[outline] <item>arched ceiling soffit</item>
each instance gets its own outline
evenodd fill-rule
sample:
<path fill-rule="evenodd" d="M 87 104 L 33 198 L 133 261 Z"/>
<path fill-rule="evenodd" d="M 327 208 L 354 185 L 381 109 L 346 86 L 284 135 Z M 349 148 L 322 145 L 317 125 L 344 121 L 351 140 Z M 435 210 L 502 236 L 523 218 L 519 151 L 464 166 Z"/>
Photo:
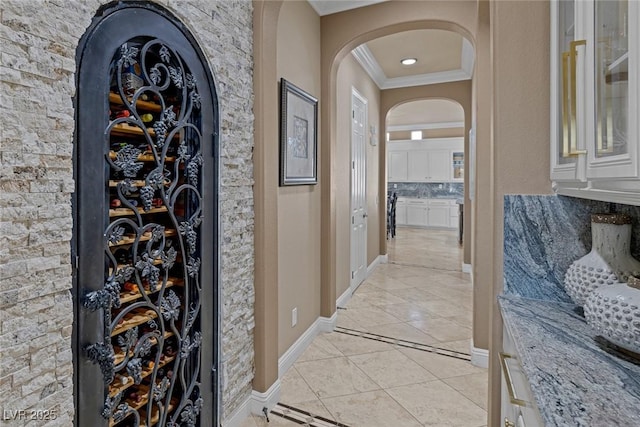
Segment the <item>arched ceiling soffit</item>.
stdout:
<path fill-rule="evenodd" d="M 429 29 L 435 29 L 455 32 L 461 35 L 468 40 L 473 46 L 473 40 L 466 35 L 466 31 L 463 31 L 462 27 L 452 23 L 435 21 L 424 21 L 418 23 L 414 22 L 413 25 L 400 24 L 378 29 L 362 34 L 343 44 L 340 49 L 333 58 L 332 68 L 335 72 L 339 64 L 352 50 L 363 44 L 381 37 L 407 31 Z"/>
<path fill-rule="evenodd" d="M 471 88 L 471 80 L 461 81 L 418 86 L 398 88 L 385 90 L 381 92 L 381 102 L 380 106 L 381 112 L 386 116 L 388 112 L 402 104 L 413 102 L 429 100 L 447 100 L 460 105 L 466 114 L 471 114 L 470 94 Z"/>
<path fill-rule="evenodd" d="M 463 106 L 458 102 L 449 98 L 437 97 L 403 102 L 397 103 L 387 111 L 386 116 L 387 130 L 407 130 L 419 127 L 426 129 L 435 128 L 460 127 L 464 127 L 465 112 Z"/>
<path fill-rule="evenodd" d="M 322 17 L 321 24 L 323 29 L 322 44 L 323 56 L 331 58 L 330 68 L 333 74 L 337 71 L 337 67 L 342 59 L 358 46 L 371 40 L 392 34 L 407 31 L 425 29 L 436 29 L 456 32 L 465 38 L 474 46 L 475 42 L 475 35 L 471 29 L 475 27 L 477 5 L 475 1 L 439 1 L 405 2 L 398 1 L 380 3 L 369 7 L 346 11 Z M 419 19 L 422 14 L 425 18 Z"/>

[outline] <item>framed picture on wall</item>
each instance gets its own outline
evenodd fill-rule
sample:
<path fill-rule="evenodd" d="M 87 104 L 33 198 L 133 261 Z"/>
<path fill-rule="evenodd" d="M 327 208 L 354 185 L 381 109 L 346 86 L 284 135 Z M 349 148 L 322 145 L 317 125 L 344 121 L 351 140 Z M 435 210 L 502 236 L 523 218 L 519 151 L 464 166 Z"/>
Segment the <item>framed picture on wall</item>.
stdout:
<path fill-rule="evenodd" d="M 316 98 L 282 78 L 280 84 L 280 186 L 297 185 L 308 185 L 317 184 L 317 110 L 318 102 Z"/>

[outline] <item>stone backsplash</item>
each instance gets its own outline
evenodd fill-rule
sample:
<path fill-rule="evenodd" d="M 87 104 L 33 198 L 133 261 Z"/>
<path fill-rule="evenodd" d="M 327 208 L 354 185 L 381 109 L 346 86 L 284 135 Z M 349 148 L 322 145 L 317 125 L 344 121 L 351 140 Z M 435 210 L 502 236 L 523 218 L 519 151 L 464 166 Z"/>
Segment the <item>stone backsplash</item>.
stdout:
<path fill-rule="evenodd" d="M 561 196 L 509 195 L 504 200 L 504 293 L 530 298 L 572 302 L 565 292 L 563 284 L 565 274 L 571 263 L 591 251 L 591 213 L 625 213 L 633 217 L 631 244 L 631 255 L 640 260 L 640 207 Z"/>
<path fill-rule="evenodd" d="M 454 183 L 450 182 L 444 183 L 435 183 L 389 182 L 388 185 L 388 193 L 391 194 L 396 191 L 398 197 L 419 198 L 437 198 L 456 199 L 464 197 L 464 183 Z"/>

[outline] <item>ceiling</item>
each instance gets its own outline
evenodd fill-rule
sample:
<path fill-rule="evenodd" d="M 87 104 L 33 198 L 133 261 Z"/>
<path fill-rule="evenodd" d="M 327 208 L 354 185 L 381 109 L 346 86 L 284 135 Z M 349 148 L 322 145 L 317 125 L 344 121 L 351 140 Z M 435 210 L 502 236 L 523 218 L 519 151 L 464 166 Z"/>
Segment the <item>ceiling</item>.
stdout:
<path fill-rule="evenodd" d="M 425 29 L 402 32 L 372 40 L 355 48 L 352 53 L 365 70 L 372 78 L 380 89 L 387 89 L 468 80 L 472 78 L 474 63 L 474 53 L 473 48 L 469 41 L 457 33 L 444 30 Z M 410 66 L 401 65 L 400 60 L 405 58 L 417 58 L 417 64 Z"/>
<path fill-rule="evenodd" d="M 468 80 L 472 77 L 474 62 L 473 47 L 463 36 L 451 31 L 426 29 L 402 32 L 369 41 L 353 50 L 352 54 L 381 89 L 387 89 Z M 462 107 L 456 102 L 444 100 L 425 100 L 403 104 L 391 110 L 387 118 L 387 130 L 392 131 L 403 131 L 415 129 L 464 128 L 464 113 Z M 403 66 L 400 61 L 406 57 L 417 58 L 417 63 L 412 66 Z"/>
<path fill-rule="evenodd" d="M 431 29 L 400 32 L 372 40 L 355 48 L 352 54 L 380 89 L 388 89 L 467 80 L 472 79 L 474 64 L 474 50 L 470 42 L 455 32 Z M 431 100 L 407 103 L 393 109 L 388 115 L 388 125 L 394 130 L 409 130 L 410 125 L 419 126 L 424 129 L 440 127 L 460 127 L 464 120 L 463 110 L 457 103 L 444 100 Z M 307 0 L 320 16 L 322 16 L 371 5 L 388 0 Z M 417 58 L 417 63 L 412 66 L 404 66 L 399 62 L 404 58 Z"/>
<path fill-rule="evenodd" d="M 372 40 L 366 44 L 387 78 L 405 77 L 415 75 L 456 70 L 461 68 L 462 36 L 451 31 L 433 30 L 416 30 L 407 31 Z M 409 66 L 403 65 L 399 62 L 404 58 L 414 58 L 418 60 L 416 64 Z"/>
<path fill-rule="evenodd" d="M 388 0 L 307 0 L 316 11 L 318 15 L 322 16 L 344 11 L 366 6 L 386 1 Z"/>

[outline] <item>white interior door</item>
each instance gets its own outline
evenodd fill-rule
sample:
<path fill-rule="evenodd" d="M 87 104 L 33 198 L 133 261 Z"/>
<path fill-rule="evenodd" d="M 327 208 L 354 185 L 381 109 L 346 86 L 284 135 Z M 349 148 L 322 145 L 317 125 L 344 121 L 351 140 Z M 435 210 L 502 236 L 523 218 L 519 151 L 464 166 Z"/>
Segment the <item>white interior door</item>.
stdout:
<path fill-rule="evenodd" d="M 351 162 L 351 287 L 353 291 L 366 278 L 367 261 L 366 246 L 367 227 L 366 194 L 366 156 L 367 100 L 352 89 Z"/>

